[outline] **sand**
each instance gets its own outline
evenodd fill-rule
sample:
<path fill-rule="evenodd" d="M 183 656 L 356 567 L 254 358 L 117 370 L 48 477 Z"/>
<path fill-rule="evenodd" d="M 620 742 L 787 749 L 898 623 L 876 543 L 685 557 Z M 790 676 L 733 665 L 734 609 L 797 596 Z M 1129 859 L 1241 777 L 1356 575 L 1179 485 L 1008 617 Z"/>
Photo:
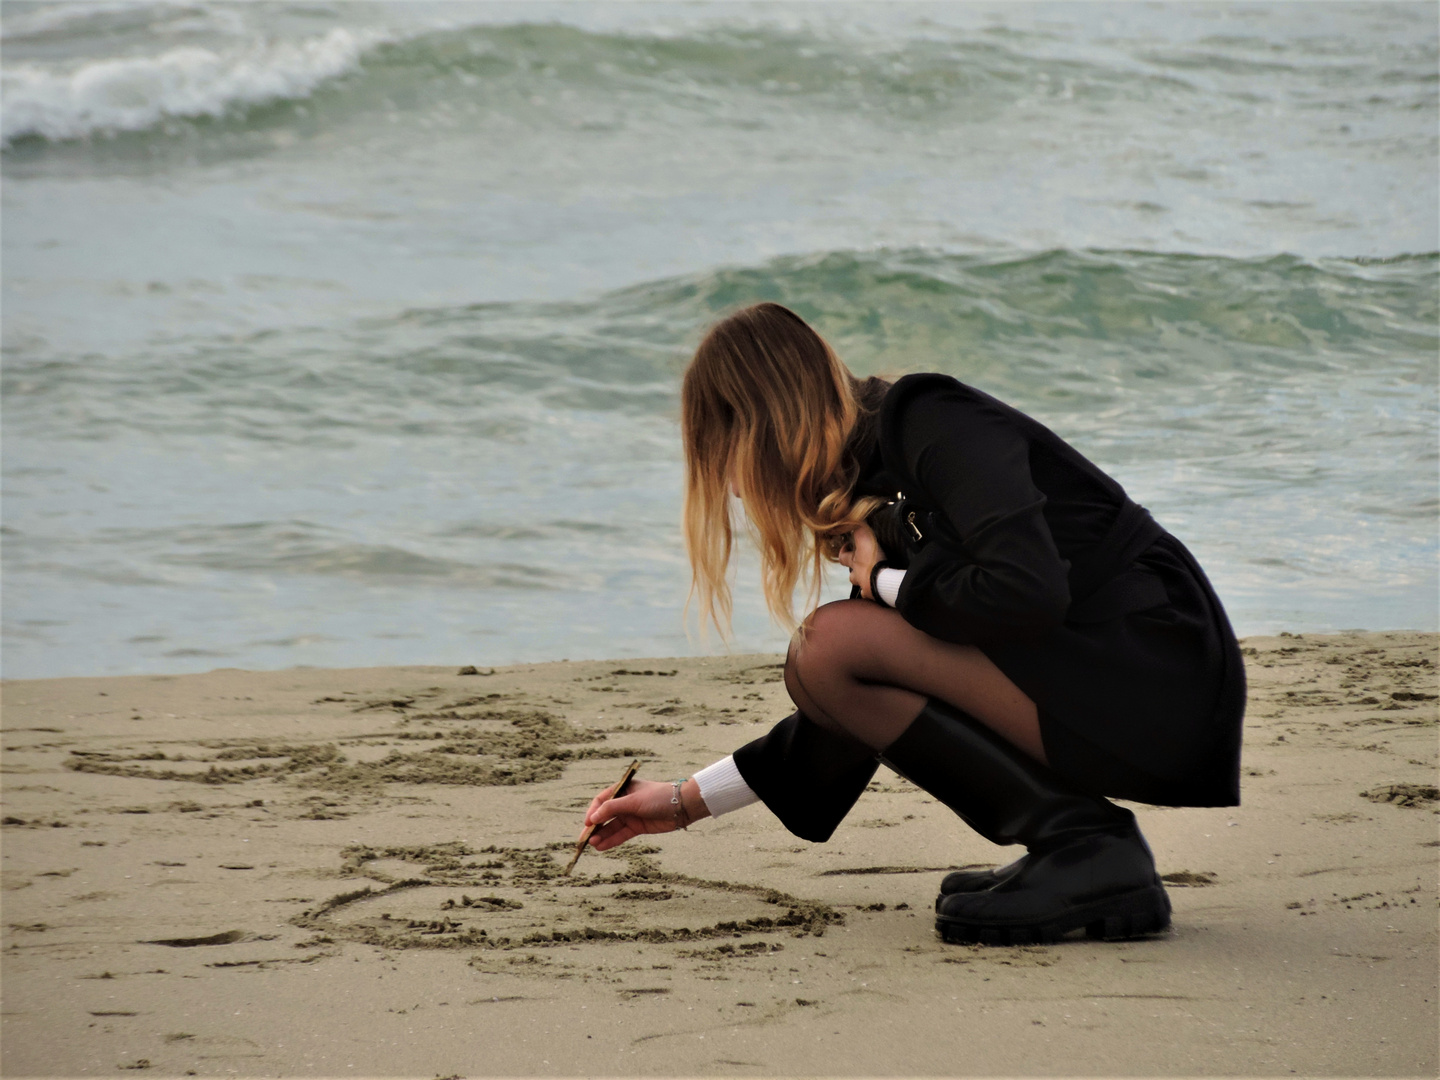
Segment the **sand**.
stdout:
<path fill-rule="evenodd" d="M 651 779 L 685 775 L 756 736 L 787 711 L 778 656 L 558 663 L 460 673 L 425 667 L 10 681 L 3 685 L 3 1072 L 7 1075 L 324 1076 L 649 1075 L 1435 1075 L 1437 1070 L 1437 635 L 1389 633 L 1248 639 L 1251 684 L 1242 807 L 1218 809 L 1135 808 L 1173 890 L 1174 929 L 1161 937 L 1113 944 L 1077 936 L 1048 947 L 947 946 L 934 934 L 930 906 L 944 870 L 1009 860 L 923 793 L 884 770 L 828 845 L 794 839 L 760 806 L 580 861 L 572 878 L 559 877 L 589 798 L 637 756 Z"/>

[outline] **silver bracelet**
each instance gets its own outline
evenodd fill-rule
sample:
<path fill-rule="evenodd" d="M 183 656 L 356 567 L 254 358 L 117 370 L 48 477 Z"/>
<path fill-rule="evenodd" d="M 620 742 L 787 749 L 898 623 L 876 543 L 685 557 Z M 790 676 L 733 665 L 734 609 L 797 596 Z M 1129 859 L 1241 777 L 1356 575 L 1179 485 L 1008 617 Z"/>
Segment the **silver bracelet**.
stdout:
<path fill-rule="evenodd" d="M 677 829 L 686 830 L 691 822 L 681 799 L 681 788 L 684 783 L 691 779 L 691 776 L 671 781 L 673 791 L 671 803 L 675 808 L 675 825 Z"/>

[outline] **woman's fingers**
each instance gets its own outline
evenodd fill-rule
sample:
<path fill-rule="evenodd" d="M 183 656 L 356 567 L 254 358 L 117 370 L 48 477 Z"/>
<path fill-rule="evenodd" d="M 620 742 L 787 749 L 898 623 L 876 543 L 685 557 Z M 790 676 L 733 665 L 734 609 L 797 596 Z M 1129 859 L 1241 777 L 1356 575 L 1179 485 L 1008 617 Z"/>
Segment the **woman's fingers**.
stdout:
<path fill-rule="evenodd" d="M 602 801 L 587 817 L 587 822 L 596 826 L 590 842 L 598 850 L 607 850 L 637 835 L 669 831 L 675 827 L 674 811 L 669 801 L 672 793 L 671 785 L 653 781 L 635 781 L 625 795 L 617 799 Z"/>
<path fill-rule="evenodd" d="M 608 850 L 638 835 L 642 834 L 644 830 L 637 827 L 633 820 L 620 818 L 609 821 L 604 825 L 596 829 L 590 840 L 591 845 L 598 851 Z"/>
<path fill-rule="evenodd" d="M 585 821 L 587 826 L 605 821 L 619 813 L 629 812 L 635 809 L 636 788 L 649 785 L 642 781 L 632 781 L 631 787 L 623 797 L 611 800 L 611 796 L 615 789 L 615 785 L 606 788 L 594 797 L 586 813 Z"/>
<path fill-rule="evenodd" d="M 624 816 L 645 816 L 645 796 L 637 792 L 617 799 L 607 799 L 591 809 L 584 822 L 589 825 L 598 825 L 612 818 L 624 818 Z"/>
<path fill-rule="evenodd" d="M 861 523 L 847 539 L 846 546 L 839 552 L 838 561 L 849 570 L 849 582 L 868 596 L 870 569 L 883 556 L 873 532 L 868 525 Z"/>
<path fill-rule="evenodd" d="M 603 790 L 593 798 L 586 812 L 585 820 L 587 824 L 590 822 L 596 810 L 608 800 L 614 786 Z"/>
<path fill-rule="evenodd" d="M 862 595 L 869 599 L 874 599 L 869 592 L 871 572 L 876 562 L 882 558 L 883 554 L 871 529 L 863 524 L 857 527 L 853 535 L 853 548 L 852 557 L 849 563 L 851 584 L 861 590 Z"/>
<path fill-rule="evenodd" d="M 592 806 L 586 817 L 586 825 L 598 825 L 632 809 L 628 800 L 633 800 L 633 796 L 625 796 L 619 799 L 611 799 L 597 800 Z"/>
<path fill-rule="evenodd" d="M 866 525 L 861 525 L 855 530 L 853 542 L 855 557 L 854 561 L 856 565 L 870 565 L 882 558 L 884 554 L 872 530 Z"/>
<path fill-rule="evenodd" d="M 606 798 L 597 797 L 587 814 L 586 824 L 600 824 L 614 817 L 626 815 L 647 816 L 654 799 L 652 793 L 648 789 L 655 786 L 653 782 L 632 781 L 632 789 L 618 799 L 608 799 L 609 789 L 605 792 Z M 670 785 L 660 785 L 668 791 Z"/>
<path fill-rule="evenodd" d="M 594 798 L 586 816 L 586 824 L 596 826 L 589 842 L 599 851 L 607 850 L 635 836 L 648 833 L 669 831 L 675 827 L 673 806 L 669 803 L 672 793 L 671 784 L 636 780 L 624 796 L 613 799 L 608 797 L 613 789 L 607 788 Z"/>
<path fill-rule="evenodd" d="M 622 814 L 606 821 L 597 827 L 592 835 L 591 844 L 599 850 L 607 850 L 633 837 L 646 834 L 671 831 L 675 827 L 672 819 L 658 819 L 630 814 Z"/>

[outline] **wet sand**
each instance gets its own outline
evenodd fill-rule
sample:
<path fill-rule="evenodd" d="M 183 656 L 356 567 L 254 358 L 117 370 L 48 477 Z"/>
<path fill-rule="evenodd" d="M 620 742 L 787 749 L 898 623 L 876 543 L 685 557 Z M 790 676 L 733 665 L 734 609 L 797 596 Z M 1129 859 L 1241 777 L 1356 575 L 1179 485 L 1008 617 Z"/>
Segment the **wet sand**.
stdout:
<path fill-rule="evenodd" d="M 1016 852 L 991 846 L 924 794 L 885 770 L 828 845 L 794 839 L 760 806 L 581 860 L 571 878 L 561 877 L 589 798 L 638 756 L 643 777 L 684 776 L 755 737 L 788 711 L 777 657 L 559 663 L 461 673 L 422 667 L 15 681 L 3 684 L 3 1071 L 5 1075 L 325 1076 L 648 1075 L 1435 1075 L 1437 1070 L 1437 635 L 1390 633 L 1250 639 L 1244 806 L 1224 809 L 1135 808 L 1172 890 L 1175 928 L 1164 936 L 1116 944 L 1075 937 L 1047 947 L 950 947 L 936 938 L 929 910 L 946 869 L 1008 861 Z"/>

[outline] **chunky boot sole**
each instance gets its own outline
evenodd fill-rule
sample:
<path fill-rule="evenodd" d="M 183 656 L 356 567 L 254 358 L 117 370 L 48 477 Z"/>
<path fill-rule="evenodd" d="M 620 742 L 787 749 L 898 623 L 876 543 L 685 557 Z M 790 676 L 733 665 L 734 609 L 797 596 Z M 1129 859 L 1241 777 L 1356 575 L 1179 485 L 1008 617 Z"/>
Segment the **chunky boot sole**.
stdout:
<path fill-rule="evenodd" d="M 1119 940 L 1163 932 L 1170 926 L 1171 906 L 1163 887 L 1156 885 L 1084 903 L 1068 906 L 1052 915 L 1036 918 L 1013 920 L 995 916 L 973 918 L 937 914 L 936 929 L 947 942 L 960 944 L 1015 945 L 1053 943 L 1073 931 L 1083 927 L 1090 939 Z"/>

